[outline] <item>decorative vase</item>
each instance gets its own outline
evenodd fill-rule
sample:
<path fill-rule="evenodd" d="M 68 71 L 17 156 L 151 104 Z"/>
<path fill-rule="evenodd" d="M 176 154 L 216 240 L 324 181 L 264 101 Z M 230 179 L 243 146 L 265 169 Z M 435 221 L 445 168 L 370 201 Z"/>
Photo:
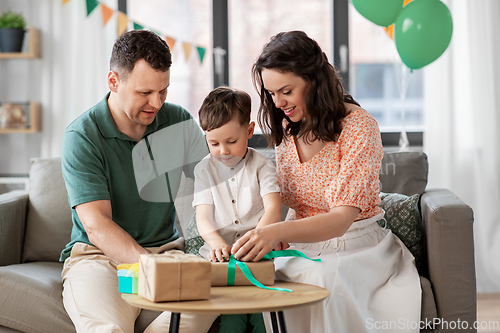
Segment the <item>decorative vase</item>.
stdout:
<path fill-rule="evenodd" d="M 0 52 L 21 52 L 25 31 L 24 29 L 2 28 L 0 31 Z"/>

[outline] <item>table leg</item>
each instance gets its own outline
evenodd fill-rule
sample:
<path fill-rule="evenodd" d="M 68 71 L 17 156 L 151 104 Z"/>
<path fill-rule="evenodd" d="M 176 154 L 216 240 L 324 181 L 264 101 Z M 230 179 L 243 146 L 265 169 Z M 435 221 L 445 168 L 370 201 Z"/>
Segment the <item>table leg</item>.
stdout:
<path fill-rule="evenodd" d="M 285 322 L 284 315 L 283 311 L 278 311 L 278 316 L 280 327 L 281 333 L 287 333 Z"/>
<path fill-rule="evenodd" d="M 176 313 L 172 312 L 171 315 L 171 317 L 169 329 L 169 333 L 178 333 L 179 331 L 180 317 L 180 313 Z"/>
<path fill-rule="evenodd" d="M 270 312 L 271 319 L 272 323 L 272 327 L 273 333 L 279 333 L 278 324 L 276 314 L 276 312 Z"/>

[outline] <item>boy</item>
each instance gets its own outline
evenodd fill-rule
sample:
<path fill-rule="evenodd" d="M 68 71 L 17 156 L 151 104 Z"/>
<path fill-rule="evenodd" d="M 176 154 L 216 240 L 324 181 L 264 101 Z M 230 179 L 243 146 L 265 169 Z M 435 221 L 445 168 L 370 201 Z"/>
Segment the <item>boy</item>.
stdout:
<path fill-rule="evenodd" d="M 195 191 L 193 205 L 196 209 L 196 219 L 199 232 L 206 243 L 200 250 L 200 254 L 211 261 L 221 261 L 229 260 L 232 244 L 249 230 L 280 221 L 281 215 L 281 199 L 274 165 L 268 158 L 246 145 L 253 134 L 255 123 L 250 121 L 251 99 L 247 93 L 226 87 L 220 87 L 213 90 L 205 99 L 199 111 L 200 124 L 205 133 L 210 153 L 195 168 Z M 255 332 L 265 332 L 261 314 L 221 316 L 221 332 L 245 332 L 248 316 Z"/>

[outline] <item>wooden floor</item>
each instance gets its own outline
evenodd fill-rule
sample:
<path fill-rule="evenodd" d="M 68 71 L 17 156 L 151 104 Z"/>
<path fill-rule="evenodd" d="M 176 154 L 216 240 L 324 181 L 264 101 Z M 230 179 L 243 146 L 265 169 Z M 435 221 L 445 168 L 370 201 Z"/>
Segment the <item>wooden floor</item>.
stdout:
<path fill-rule="evenodd" d="M 478 294 L 477 299 L 477 311 L 478 329 L 478 333 L 500 333 L 500 293 L 493 294 Z"/>

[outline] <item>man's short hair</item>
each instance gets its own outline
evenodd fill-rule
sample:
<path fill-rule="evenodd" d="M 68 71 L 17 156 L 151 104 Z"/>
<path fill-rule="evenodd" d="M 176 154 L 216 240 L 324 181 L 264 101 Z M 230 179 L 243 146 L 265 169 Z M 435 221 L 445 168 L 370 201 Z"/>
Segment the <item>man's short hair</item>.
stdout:
<path fill-rule="evenodd" d="M 169 70 L 172 63 L 170 50 L 166 41 L 160 38 L 157 34 L 147 30 L 132 30 L 124 33 L 115 41 L 110 60 L 110 70 L 118 73 L 122 80 L 126 80 L 129 74 L 133 69 L 137 61 L 143 59 L 155 70 L 165 71 Z"/>
<path fill-rule="evenodd" d="M 247 124 L 250 122 L 251 110 L 251 98 L 246 92 L 223 86 L 213 89 L 204 100 L 199 112 L 199 120 L 201 128 L 205 131 L 209 131 L 220 127 L 231 121 L 236 116 L 241 125 Z"/>

